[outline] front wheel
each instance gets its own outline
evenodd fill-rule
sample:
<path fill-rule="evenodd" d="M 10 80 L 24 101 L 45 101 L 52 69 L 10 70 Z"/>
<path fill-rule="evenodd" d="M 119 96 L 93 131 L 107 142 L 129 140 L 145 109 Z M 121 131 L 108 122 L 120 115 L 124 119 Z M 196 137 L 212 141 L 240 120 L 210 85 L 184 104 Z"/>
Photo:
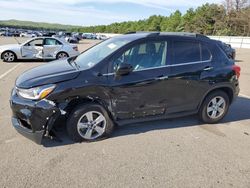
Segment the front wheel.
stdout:
<path fill-rule="evenodd" d="M 227 94 L 225 92 L 221 91 L 215 91 L 207 96 L 204 101 L 200 108 L 199 112 L 199 116 L 200 120 L 206 123 L 216 123 L 223 119 L 226 114 L 227 114 L 229 107 L 229 98 Z"/>
<path fill-rule="evenodd" d="M 73 141 L 80 142 L 85 140 L 88 141 L 93 141 L 97 140 L 101 138 L 108 137 L 112 133 L 114 126 L 114 125 L 108 114 L 105 109 L 101 106 L 97 104 L 86 104 L 78 107 L 74 110 L 73 111 L 70 116 L 67 123 L 67 130 L 70 137 Z"/>
<path fill-rule="evenodd" d="M 3 53 L 2 56 L 2 57 L 5 62 L 14 62 L 16 60 L 16 56 L 13 52 L 9 51 L 7 51 Z"/>

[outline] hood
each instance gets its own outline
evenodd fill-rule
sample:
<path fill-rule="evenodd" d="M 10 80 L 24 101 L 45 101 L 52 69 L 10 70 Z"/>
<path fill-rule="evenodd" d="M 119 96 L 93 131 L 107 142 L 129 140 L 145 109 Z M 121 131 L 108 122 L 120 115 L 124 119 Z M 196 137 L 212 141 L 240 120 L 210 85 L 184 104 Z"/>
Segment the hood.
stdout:
<path fill-rule="evenodd" d="M 30 88 L 38 86 L 47 84 L 51 84 L 69 80 L 76 78 L 79 75 L 80 71 L 78 70 L 72 65 L 68 63 L 67 59 L 63 60 L 59 60 L 51 62 L 47 64 L 36 67 L 25 72 L 18 77 L 16 81 L 16 86 L 20 88 Z"/>
<path fill-rule="evenodd" d="M 6 45 L 0 45 L 0 49 L 9 49 L 16 48 L 20 48 L 20 45 L 18 44 L 10 44 Z"/>

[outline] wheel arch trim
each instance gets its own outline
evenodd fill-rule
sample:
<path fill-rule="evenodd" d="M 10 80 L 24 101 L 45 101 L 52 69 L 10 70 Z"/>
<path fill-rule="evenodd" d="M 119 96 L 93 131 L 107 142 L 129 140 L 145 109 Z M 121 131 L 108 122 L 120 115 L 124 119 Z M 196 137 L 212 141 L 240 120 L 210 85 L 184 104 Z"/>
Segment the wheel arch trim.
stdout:
<path fill-rule="evenodd" d="M 63 110 L 69 115 L 74 109 L 81 105 L 89 103 L 96 104 L 97 104 L 103 107 L 106 111 L 112 120 L 113 120 L 113 114 L 111 109 L 107 103 L 108 102 L 103 101 L 101 98 L 97 97 L 85 96 L 87 97 L 75 97 L 71 99 L 68 102 Z"/>
<path fill-rule="evenodd" d="M 3 54 L 7 52 L 12 52 L 17 60 L 17 56 L 16 52 L 15 52 L 12 50 L 5 50 L 1 53 L 1 57 L 0 55 L 1 59 L 3 59 Z"/>
<path fill-rule="evenodd" d="M 70 57 L 68 53 L 62 50 L 58 51 L 56 54 L 56 59 L 60 53 L 64 53 L 67 54 L 68 57 Z"/>
<path fill-rule="evenodd" d="M 233 100 L 234 96 L 234 91 L 233 87 L 229 84 L 220 84 L 222 85 L 215 86 L 211 88 L 202 96 L 202 100 L 200 102 L 198 106 L 198 108 L 199 110 L 201 106 L 204 101 L 209 94 L 215 91 L 216 91 L 220 90 L 225 92 L 228 95 L 230 103 L 231 104 Z"/>

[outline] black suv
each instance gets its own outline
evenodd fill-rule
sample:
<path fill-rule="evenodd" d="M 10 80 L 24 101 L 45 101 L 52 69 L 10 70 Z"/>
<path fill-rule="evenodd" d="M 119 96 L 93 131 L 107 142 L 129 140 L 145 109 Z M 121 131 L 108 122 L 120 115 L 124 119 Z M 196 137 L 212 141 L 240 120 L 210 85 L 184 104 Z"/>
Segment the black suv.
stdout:
<path fill-rule="evenodd" d="M 202 35 L 189 33 L 164 33 L 153 32 L 149 33 L 132 33 L 111 38 L 87 50 L 77 57 L 52 62 L 32 69 L 22 74 L 16 81 L 16 85 L 12 92 L 10 102 L 13 113 L 12 122 L 17 131 L 37 143 L 41 143 L 43 137 L 51 135 L 56 120 L 61 117 L 67 117 L 67 130 L 71 139 L 78 142 L 85 140 L 90 141 L 109 136 L 115 125 L 120 125 L 138 122 L 184 116 L 198 113 L 200 119 L 206 123 L 216 123 L 225 116 L 231 103 L 239 93 L 239 84 L 240 68 L 234 64 L 216 42 Z"/>

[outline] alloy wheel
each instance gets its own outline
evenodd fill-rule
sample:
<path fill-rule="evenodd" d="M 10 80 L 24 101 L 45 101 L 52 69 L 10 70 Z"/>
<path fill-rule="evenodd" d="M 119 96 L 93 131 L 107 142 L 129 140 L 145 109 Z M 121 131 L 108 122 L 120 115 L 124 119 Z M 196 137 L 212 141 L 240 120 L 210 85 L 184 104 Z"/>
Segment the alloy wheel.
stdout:
<path fill-rule="evenodd" d="M 95 111 L 91 111 L 87 112 L 83 115 L 82 115 L 77 124 L 77 130 L 81 137 L 87 140 L 93 140 L 103 135 L 105 131 L 106 125 L 106 120 L 104 116 L 99 112 Z"/>
<path fill-rule="evenodd" d="M 69 56 L 65 53 L 59 53 L 57 57 L 59 59 L 64 59 L 68 57 Z"/>
<path fill-rule="evenodd" d="M 5 53 L 4 53 L 3 57 L 4 61 L 11 62 L 13 62 L 15 59 L 15 55 L 11 52 L 7 52 Z"/>
<path fill-rule="evenodd" d="M 207 109 L 207 115 L 212 119 L 216 119 L 220 117 L 224 114 L 226 107 L 226 102 L 224 98 L 220 96 L 218 96 L 214 97 L 208 104 Z"/>

